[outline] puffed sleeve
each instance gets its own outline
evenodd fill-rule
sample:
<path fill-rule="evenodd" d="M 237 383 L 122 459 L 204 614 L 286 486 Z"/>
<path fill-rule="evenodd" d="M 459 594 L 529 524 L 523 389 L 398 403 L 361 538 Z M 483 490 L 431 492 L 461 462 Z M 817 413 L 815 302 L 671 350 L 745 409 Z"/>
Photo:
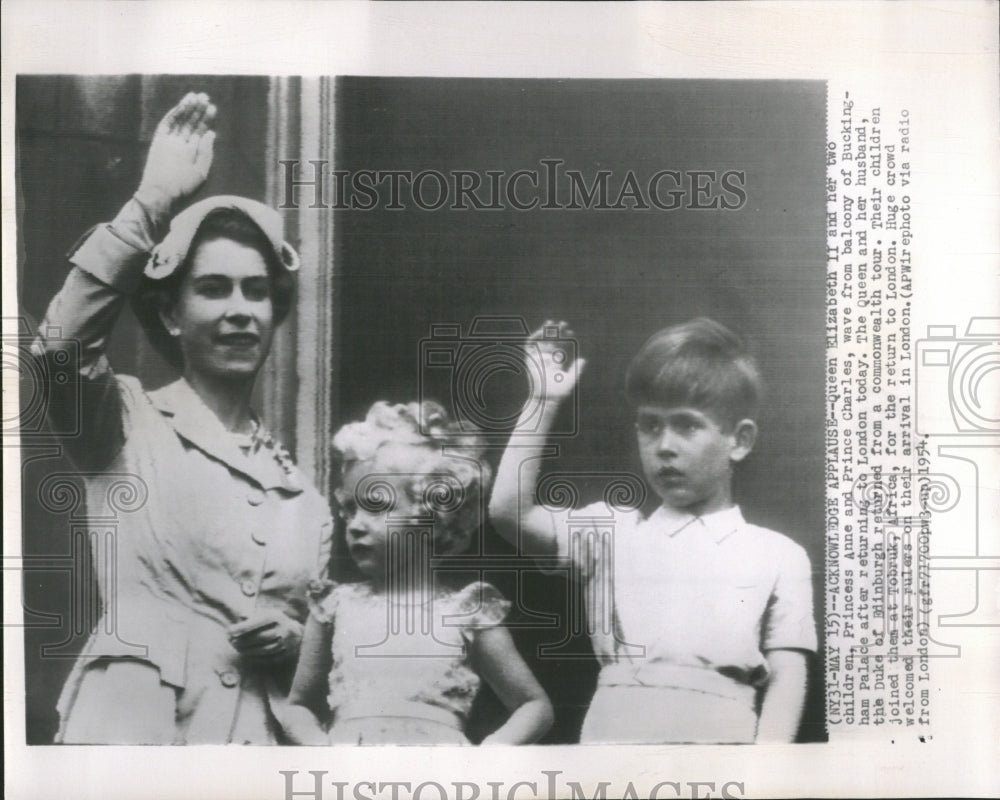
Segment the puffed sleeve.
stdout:
<path fill-rule="evenodd" d="M 815 651 L 817 647 L 817 637 L 813 609 L 813 594 L 810 563 L 804 548 L 786 539 L 785 544 L 778 556 L 778 572 L 763 629 L 762 646 L 763 651 L 778 649 L 797 649 Z"/>
<path fill-rule="evenodd" d="M 455 616 L 461 625 L 463 637 L 470 638 L 475 632 L 502 624 L 511 607 L 510 602 L 491 584 L 483 582 L 475 582 L 468 585 L 458 593 Z"/>
<path fill-rule="evenodd" d="M 307 590 L 309 612 L 311 617 L 328 625 L 334 621 L 337 603 L 337 584 L 328 579 L 323 578 L 310 581 Z"/>

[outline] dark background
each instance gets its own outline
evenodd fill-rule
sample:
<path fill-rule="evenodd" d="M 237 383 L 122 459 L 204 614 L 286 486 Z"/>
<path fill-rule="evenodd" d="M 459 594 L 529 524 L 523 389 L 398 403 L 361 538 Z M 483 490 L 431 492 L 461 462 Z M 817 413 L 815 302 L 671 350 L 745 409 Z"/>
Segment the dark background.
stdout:
<path fill-rule="evenodd" d="M 434 324 L 458 323 L 465 332 L 480 314 L 520 316 L 533 328 L 548 318 L 569 320 L 588 366 L 579 386 L 577 411 L 559 422 L 578 433 L 557 440 L 561 455 L 545 468 L 562 472 L 640 473 L 631 419 L 622 389 L 626 364 L 647 336 L 666 325 L 704 313 L 747 337 L 769 385 L 758 446 L 738 474 L 736 495 L 750 521 L 785 532 L 808 550 L 816 577 L 817 619 L 821 621 L 823 558 L 823 343 L 825 86 L 812 82 L 463 80 L 342 78 L 337 82 L 336 165 L 339 170 L 541 170 L 540 158 L 559 158 L 590 181 L 599 169 L 612 169 L 614 187 L 630 168 L 643 183 L 659 169 L 745 170 L 748 203 L 739 211 L 581 210 L 488 211 L 425 210 L 313 211 L 336 214 L 335 426 L 361 416 L 374 400 L 415 401 L 420 387 L 420 345 Z M 230 193 L 262 198 L 270 164 L 265 163 L 267 78 L 124 76 L 98 78 L 20 76 L 17 85 L 17 123 L 20 301 L 28 326 L 38 319 L 68 269 L 63 256 L 82 231 L 112 215 L 135 188 L 151 132 L 164 112 L 189 89 L 209 92 L 219 109 L 215 164 L 203 195 Z M 69 617 L 71 576 L 36 559 L 70 553 L 70 512 L 49 512 L 37 500 L 40 480 L 70 468 L 47 443 L 24 439 L 23 478 L 28 743 L 49 743 L 56 727 L 55 699 L 85 635 Z M 567 638 L 565 621 L 558 628 L 515 628 L 518 643 L 557 704 L 558 721 L 547 742 L 573 741 L 597 674 L 584 636 L 569 637 L 561 658 L 536 659 L 537 648 Z M 171 377 L 127 316 L 116 330 L 109 353 L 115 368 L 156 387 Z M 566 621 L 570 591 L 562 581 L 530 573 L 522 577 L 521 612 L 552 613 Z M 524 383 L 507 373 L 486 384 L 486 405 L 501 417 L 517 409 Z M 815 658 L 802 739 L 824 740 L 822 669 Z M 446 370 L 424 375 L 424 393 L 451 406 L 452 387 Z M 495 700 L 484 694 L 474 723 L 484 729 L 496 718 Z M 581 503 L 599 499 L 601 481 L 581 479 Z M 487 553 L 509 552 L 496 536 L 487 534 Z M 493 579 L 506 592 L 514 591 L 513 576 L 497 573 Z M 43 645 L 64 644 L 42 656 Z"/>
<path fill-rule="evenodd" d="M 600 168 L 613 171 L 612 187 L 631 169 L 643 186 L 657 170 L 745 170 L 748 201 L 741 210 L 423 210 L 403 194 L 405 210 L 388 210 L 387 183 L 377 209 L 336 211 L 335 236 L 340 292 L 338 322 L 339 407 L 345 420 L 357 418 L 378 398 L 401 403 L 416 399 L 419 390 L 454 410 L 452 382 L 446 370 L 424 371 L 422 384 L 420 344 L 436 324 L 457 323 L 466 334 L 476 315 L 512 315 L 533 329 L 547 319 L 570 321 L 587 365 L 578 388 L 577 434 L 556 440 L 561 454 L 545 468 L 562 472 L 641 473 L 623 383 L 627 364 L 646 338 L 662 327 L 699 315 L 711 316 L 745 337 L 761 366 L 769 391 L 761 413 L 759 445 L 739 471 L 735 495 L 749 521 L 784 532 L 807 548 L 814 568 L 818 620 L 822 621 L 823 529 L 823 355 L 825 85 L 815 82 L 396 79 L 351 77 L 337 81 L 336 165 L 339 170 L 472 170 L 485 176 L 486 170 L 543 170 L 540 159 L 557 158 L 583 173 L 588 186 Z M 565 628 L 520 631 L 520 643 L 560 710 L 552 741 L 573 740 L 597 672 L 589 660 L 533 659 L 537 647 L 564 637 Z M 487 417 L 499 420 L 518 408 L 528 384 L 507 372 L 484 384 Z M 524 608 L 567 616 L 567 588 L 558 580 L 534 575 L 524 586 Z M 802 739 L 825 739 L 821 664 L 815 663 Z M 581 503 L 600 499 L 602 482 L 580 478 Z M 590 647 L 584 636 L 567 646 L 574 654 Z M 556 427 L 571 431 L 575 421 L 567 413 Z M 509 593 L 511 578 L 498 573 L 495 579 Z M 425 197 L 433 202 L 437 186 L 430 180 Z M 486 550 L 505 552 L 492 535 Z"/>

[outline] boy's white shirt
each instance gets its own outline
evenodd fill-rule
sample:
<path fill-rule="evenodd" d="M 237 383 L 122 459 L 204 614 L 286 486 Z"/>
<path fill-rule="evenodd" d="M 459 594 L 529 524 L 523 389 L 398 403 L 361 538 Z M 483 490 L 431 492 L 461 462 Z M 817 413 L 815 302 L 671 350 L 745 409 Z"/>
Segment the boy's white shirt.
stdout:
<path fill-rule="evenodd" d="M 583 582 L 589 632 L 596 654 L 604 667 L 616 665 L 617 680 L 645 683 L 688 681 L 701 686 L 705 672 L 726 675 L 738 683 L 758 685 L 768 677 L 765 650 L 789 648 L 812 651 L 817 648 L 810 563 L 804 549 L 783 534 L 747 523 L 737 505 L 699 517 L 664 506 L 645 519 L 636 510 L 619 510 L 599 502 L 574 511 L 553 514 L 557 535 L 557 555 L 566 561 L 572 575 Z"/>

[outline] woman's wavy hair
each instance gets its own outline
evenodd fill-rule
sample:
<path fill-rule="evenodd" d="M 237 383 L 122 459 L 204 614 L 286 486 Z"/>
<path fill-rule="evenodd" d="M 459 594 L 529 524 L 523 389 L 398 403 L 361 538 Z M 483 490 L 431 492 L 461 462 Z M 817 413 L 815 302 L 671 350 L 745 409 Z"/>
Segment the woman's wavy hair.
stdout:
<path fill-rule="evenodd" d="M 345 425 L 333 437 L 332 450 L 344 473 L 357 462 L 372 461 L 372 475 L 358 482 L 355 493 L 385 493 L 391 488 L 377 482 L 378 475 L 387 473 L 408 475 L 406 490 L 411 500 L 422 505 L 434 519 L 434 551 L 439 554 L 459 554 L 467 550 L 476 531 L 481 529 L 484 498 L 489 489 L 492 471 L 484 459 L 484 446 L 480 437 L 462 430 L 438 403 L 431 401 L 393 405 L 380 401 L 370 408 L 364 420 Z M 353 498 L 361 505 L 380 505 L 392 500 L 381 495 Z"/>
<path fill-rule="evenodd" d="M 176 270 L 166 277 L 156 280 L 143 276 L 138 290 L 132 300 L 132 309 L 155 350 L 177 369 L 183 369 L 183 355 L 178 341 L 167 332 L 159 314 L 176 306 L 184 279 L 190 272 L 194 255 L 201 244 L 218 239 L 228 239 L 257 250 L 265 260 L 270 281 L 275 324 L 280 324 L 287 316 L 293 304 L 295 292 L 295 279 L 281 263 L 265 233 L 243 212 L 234 208 L 218 208 L 207 214 L 198 229 L 182 262 Z"/>

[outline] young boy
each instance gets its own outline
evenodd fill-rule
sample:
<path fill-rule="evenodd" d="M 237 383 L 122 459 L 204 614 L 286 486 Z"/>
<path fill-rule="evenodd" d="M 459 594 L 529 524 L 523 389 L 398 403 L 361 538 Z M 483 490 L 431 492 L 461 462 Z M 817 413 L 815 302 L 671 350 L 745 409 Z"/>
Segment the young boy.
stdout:
<path fill-rule="evenodd" d="M 585 361 L 569 364 L 556 339 L 533 335 L 529 352 L 543 361 L 545 380 L 525 407 L 525 427 L 531 414 L 538 437 L 517 434 L 501 459 L 489 508 L 494 527 L 524 553 L 570 568 L 570 576 L 583 582 L 592 644 L 602 667 L 597 688 L 583 725 L 582 743 L 740 743 L 795 740 L 805 694 L 808 652 L 816 650 L 810 563 L 803 549 L 782 534 L 746 523 L 731 496 L 732 469 L 750 453 L 758 433 L 754 418 L 761 391 L 760 373 L 736 335 L 710 319 L 699 318 L 658 332 L 645 343 L 627 370 L 626 393 L 635 407 L 638 448 L 646 480 L 662 501 L 662 506 L 645 520 L 634 510 L 597 503 L 575 511 L 539 505 L 534 498 L 542 447 L 560 404 L 572 391 Z"/>

